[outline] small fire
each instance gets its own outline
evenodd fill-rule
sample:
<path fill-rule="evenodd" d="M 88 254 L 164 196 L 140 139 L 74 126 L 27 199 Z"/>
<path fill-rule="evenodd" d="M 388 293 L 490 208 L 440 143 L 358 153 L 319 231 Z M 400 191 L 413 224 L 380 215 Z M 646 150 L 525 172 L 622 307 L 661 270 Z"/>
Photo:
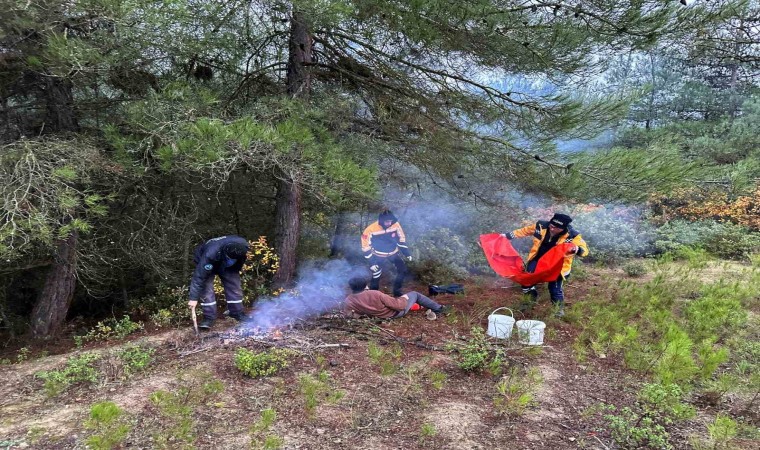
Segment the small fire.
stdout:
<path fill-rule="evenodd" d="M 272 339 L 273 339 L 277 340 L 282 339 L 283 335 L 282 331 L 279 329 L 274 329 L 271 334 Z"/>

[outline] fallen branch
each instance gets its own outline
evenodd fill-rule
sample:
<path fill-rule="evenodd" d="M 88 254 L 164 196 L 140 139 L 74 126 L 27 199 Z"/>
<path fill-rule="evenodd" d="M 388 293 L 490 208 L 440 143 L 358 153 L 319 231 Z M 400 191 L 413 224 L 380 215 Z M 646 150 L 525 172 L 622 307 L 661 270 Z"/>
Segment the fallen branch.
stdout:
<path fill-rule="evenodd" d="M 596 435 L 592 435 L 599 443 L 605 450 L 609 450 L 609 447 L 602 442 Z"/>
<path fill-rule="evenodd" d="M 208 347 L 204 347 L 197 349 L 192 350 L 185 352 L 180 352 L 178 356 L 183 357 L 202 352 L 206 351 L 214 347 L 215 346 L 206 346 Z"/>

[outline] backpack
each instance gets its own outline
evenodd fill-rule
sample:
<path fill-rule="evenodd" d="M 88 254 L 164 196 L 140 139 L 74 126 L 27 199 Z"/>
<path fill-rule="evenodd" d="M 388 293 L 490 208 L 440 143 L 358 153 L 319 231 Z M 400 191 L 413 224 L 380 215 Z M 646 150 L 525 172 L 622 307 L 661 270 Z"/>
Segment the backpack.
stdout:
<path fill-rule="evenodd" d="M 435 296 L 439 294 L 464 294 L 464 284 L 449 284 L 447 285 L 429 285 L 428 290 L 429 296 Z"/>

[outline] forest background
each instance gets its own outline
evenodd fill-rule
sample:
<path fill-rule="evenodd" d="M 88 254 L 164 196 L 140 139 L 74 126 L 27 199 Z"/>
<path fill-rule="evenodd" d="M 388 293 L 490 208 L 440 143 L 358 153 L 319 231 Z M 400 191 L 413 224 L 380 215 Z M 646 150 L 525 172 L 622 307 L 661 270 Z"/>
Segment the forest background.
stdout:
<path fill-rule="evenodd" d="M 345 273 L 365 270 L 358 235 L 386 207 L 398 215 L 413 251 L 411 284 L 466 282 L 480 287 L 492 274 L 477 243 L 478 234 L 510 231 L 561 211 L 570 214 L 591 248 L 591 256 L 575 262 L 574 281 L 593 280 L 600 292 L 586 292 L 564 321 L 549 324 L 573 336 L 564 343 L 580 363 L 616 355 L 623 367 L 641 374 L 629 407 L 605 416 L 605 438 L 627 448 L 663 448 L 689 440 L 663 431 L 694 416 L 693 405 L 708 406 L 700 448 L 727 448 L 736 437 L 757 444 L 757 417 L 752 415 L 760 391 L 757 288 L 760 247 L 760 5 L 757 0 L 678 1 L 428 0 L 278 0 L 160 1 L 136 0 L 28 1 L 0 0 L 0 215 L 0 327 L 6 364 L 28 361 L 30 350 L 65 341 L 73 345 L 123 338 L 150 323 L 154 330 L 188 326 L 186 299 L 194 246 L 212 237 L 235 233 L 251 240 L 252 253 L 244 272 L 246 304 L 260 310 L 289 301 L 341 295 Z M 448 376 L 506 368 L 503 355 L 492 350 L 473 327 Z M 39 372 L 35 377 L 53 398 L 72 384 L 90 382 L 95 358 L 80 356 L 62 372 Z M 534 404 L 521 390 L 512 398 L 502 380 L 495 404 L 499 418 Z M 474 325 L 486 317 L 465 309 L 448 326 Z M 602 280 L 619 271 L 638 282 L 607 287 Z M 511 368 L 524 388 L 533 375 Z M 703 271 L 724 263 L 717 282 Z M 241 372 L 249 358 L 235 361 Z"/>

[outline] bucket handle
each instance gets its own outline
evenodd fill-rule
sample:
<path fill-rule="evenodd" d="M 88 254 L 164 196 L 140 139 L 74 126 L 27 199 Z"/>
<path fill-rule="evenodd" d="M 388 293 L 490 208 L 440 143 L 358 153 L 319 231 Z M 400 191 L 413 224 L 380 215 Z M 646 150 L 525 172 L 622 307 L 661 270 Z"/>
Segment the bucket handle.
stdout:
<path fill-rule="evenodd" d="M 514 318 L 514 314 L 512 310 L 510 308 L 504 307 L 500 307 L 493 311 L 490 315 L 492 315 L 497 311 L 501 309 L 505 309 L 509 310 L 512 318 Z"/>

